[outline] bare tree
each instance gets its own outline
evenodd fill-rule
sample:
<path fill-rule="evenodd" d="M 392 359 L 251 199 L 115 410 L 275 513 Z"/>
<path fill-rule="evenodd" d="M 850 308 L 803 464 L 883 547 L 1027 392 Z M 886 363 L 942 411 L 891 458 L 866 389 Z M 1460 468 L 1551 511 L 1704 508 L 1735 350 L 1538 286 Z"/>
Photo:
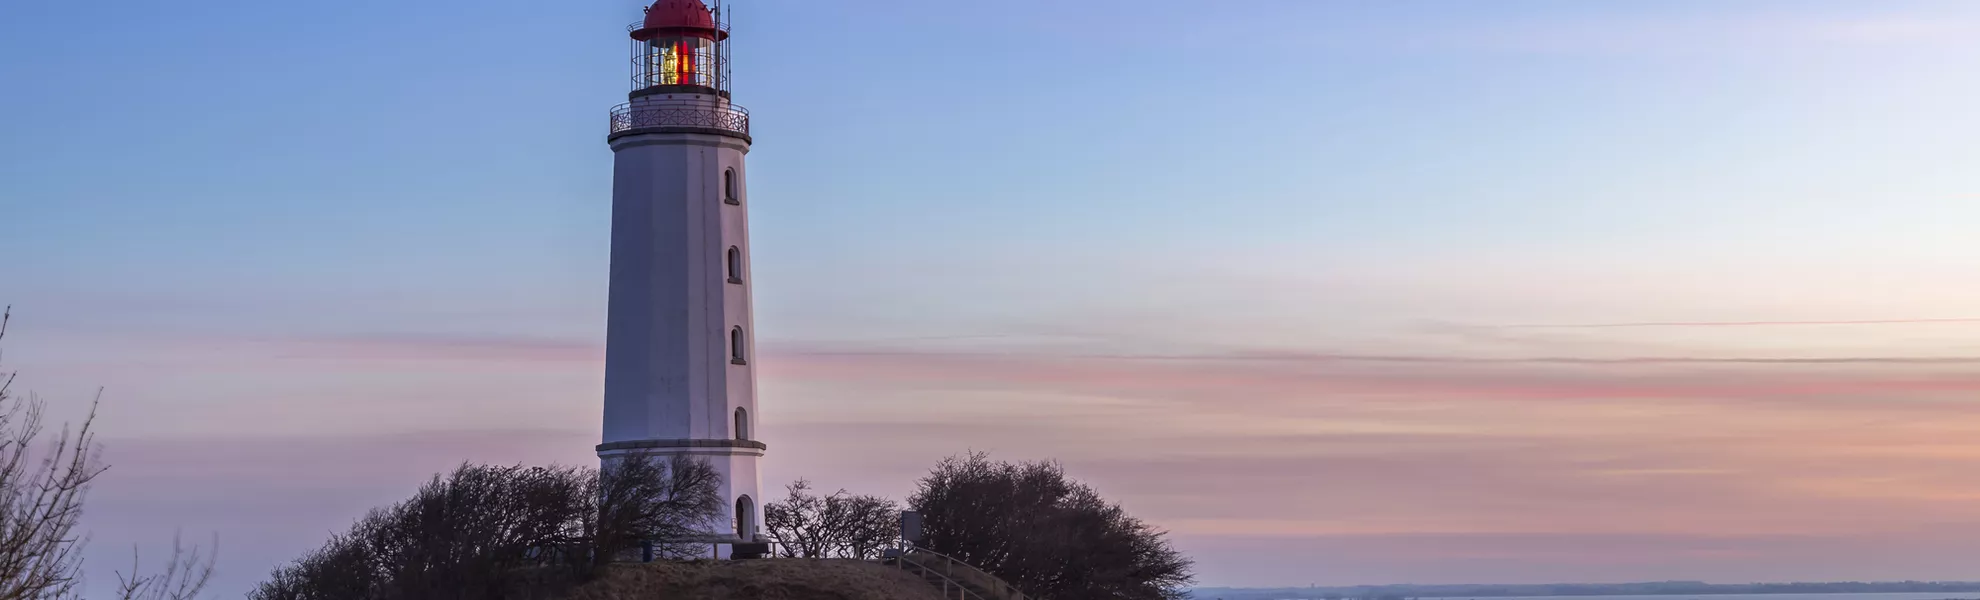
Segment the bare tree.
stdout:
<path fill-rule="evenodd" d="M 673 455 L 664 463 L 650 456 L 634 454 L 619 457 L 597 474 L 597 497 L 594 559 L 600 563 L 611 560 L 618 551 L 646 542 L 658 542 L 656 548 L 663 556 L 684 557 L 693 555 L 701 549 L 700 545 L 669 542 L 713 533 L 706 528 L 725 509 L 719 492 L 722 475 L 709 462 L 684 455 Z"/>
<path fill-rule="evenodd" d="M 765 505 L 765 525 L 780 542 L 779 552 L 787 557 L 874 559 L 898 541 L 899 506 L 895 501 L 875 496 L 853 495 L 842 489 L 830 495 L 820 496 L 812 492 L 810 481 L 801 479 L 788 485 L 786 499 Z"/>
<path fill-rule="evenodd" d="M 567 551 L 581 543 L 582 530 L 576 526 L 589 505 L 585 497 L 590 474 L 582 469 L 508 466 L 463 465 L 445 477 L 435 476 L 410 499 L 369 518 L 364 536 L 374 557 L 402 598 L 502 598 L 505 591 L 520 588 L 531 567 L 573 567 Z"/>
<path fill-rule="evenodd" d="M 900 506 L 892 500 L 870 495 L 848 495 L 842 491 L 827 499 L 828 520 L 844 544 L 844 557 L 864 560 L 877 559 L 885 549 L 897 546 L 900 530 Z"/>
<path fill-rule="evenodd" d="M 909 505 L 923 514 L 924 546 L 949 554 L 1006 580 L 1035 597 L 1128 600 L 1168 600 L 1183 597 L 1192 577 L 1190 560 L 1171 547 L 1163 532 L 1129 515 L 1120 505 L 1108 502 L 1090 487 L 1067 477 L 1061 466 L 1053 462 L 1010 463 L 990 460 L 985 453 L 974 453 L 945 459 L 923 478 Z"/>
<path fill-rule="evenodd" d="M 540 588 L 569 582 L 587 566 L 583 557 L 582 516 L 592 504 L 587 500 L 592 474 L 582 469 L 463 465 L 443 476 L 435 475 L 408 500 L 371 511 L 347 532 L 301 560 L 280 569 L 249 597 L 275 599 L 522 598 Z"/>
<path fill-rule="evenodd" d="M 787 498 L 764 505 L 764 526 L 779 542 L 778 552 L 787 557 L 802 558 L 825 558 L 831 550 L 831 539 L 824 522 L 824 499 L 812 492 L 809 480 L 800 479 L 786 486 Z"/>
<path fill-rule="evenodd" d="M 374 510 L 322 547 L 291 564 L 277 569 L 248 597 L 253 600 L 529 599 L 555 597 L 560 591 L 589 578 L 622 551 L 645 541 L 661 541 L 660 550 L 684 555 L 692 549 L 664 543 L 703 533 L 721 509 L 719 472 L 706 462 L 681 455 L 664 462 L 630 455 L 606 469 L 465 465 L 444 476 L 435 476 L 409 500 Z"/>
<path fill-rule="evenodd" d="M 0 600 L 41 600 L 73 597 L 82 569 L 81 549 L 87 539 L 75 530 L 92 482 L 108 468 L 102 462 L 93 427 L 101 391 L 78 428 L 72 431 L 66 424 L 58 435 L 43 441 L 45 403 L 31 393 L 23 397 L 11 393 L 15 373 L 0 374 Z M 189 598 L 202 590 L 213 565 L 210 552 L 203 556 L 196 546 L 189 553 L 175 541 L 175 555 L 163 574 L 140 576 L 134 570 L 127 580 L 121 572 L 118 579 L 127 584 L 136 581 L 136 589 L 125 588 L 127 600 L 165 600 L 169 598 Z M 0 312 L 0 340 L 4 340 L 11 321 L 11 306 Z M 197 570 L 197 576 L 181 577 Z"/>
<path fill-rule="evenodd" d="M 30 600 L 66 597 L 74 590 L 81 567 L 81 537 L 74 531 L 91 481 L 104 471 L 93 437 L 94 405 L 80 427 L 73 433 L 65 426 L 60 434 L 38 448 L 43 428 L 44 402 L 30 394 L 24 398 L 12 394 L 13 373 L 0 380 L 0 600 Z M 10 309 L 0 314 L 0 340 L 4 338 L 11 315 Z"/>

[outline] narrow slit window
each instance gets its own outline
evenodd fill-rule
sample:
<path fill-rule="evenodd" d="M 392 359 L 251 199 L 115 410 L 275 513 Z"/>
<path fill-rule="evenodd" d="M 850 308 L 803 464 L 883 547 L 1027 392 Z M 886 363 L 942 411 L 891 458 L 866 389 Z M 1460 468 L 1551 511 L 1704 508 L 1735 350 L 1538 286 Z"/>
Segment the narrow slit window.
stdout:
<path fill-rule="evenodd" d="M 735 422 L 734 427 L 735 435 L 737 440 L 750 440 L 750 436 L 748 418 L 746 409 L 740 407 L 735 410 L 734 420 Z"/>
<path fill-rule="evenodd" d="M 727 277 L 729 283 L 734 283 L 738 284 L 742 283 L 743 271 L 742 256 L 739 247 L 732 246 L 727 250 L 726 257 Z"/>
<path fill-rule="evenodd" d="M 731 204 L 740 204 L 739 198 L 737 192 L 737 177 L 734 169 L 730 168 L 725 170 L 723 177 L 723 188 L 724 202 Z"/>
<path fill-rule="evenodd" d="M 743 328 L 738 326 L 733 328 L 730 334 L 730 346 L 732 363 L 737 364 L 746 364 L 746 359 L 745 336 Z"/>

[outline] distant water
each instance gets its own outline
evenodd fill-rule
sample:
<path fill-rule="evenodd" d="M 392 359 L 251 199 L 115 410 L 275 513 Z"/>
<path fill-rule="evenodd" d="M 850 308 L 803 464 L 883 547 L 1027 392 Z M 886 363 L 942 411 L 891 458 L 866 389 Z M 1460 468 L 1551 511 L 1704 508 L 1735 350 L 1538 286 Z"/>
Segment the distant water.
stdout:
<path fill-rule="evenodd" d="M 1555 596 L 1507 597 L 1480 597 L 1475 600 L 1921 600 L 1980 599 L 1980 592 L 1899 592 L 1895 593 L 1791 593 L 1769 594 L 1676 594 L 1642 595 Z M 1451 597 L 1444 600 L 1474 600 L 1472 597 Z"/>

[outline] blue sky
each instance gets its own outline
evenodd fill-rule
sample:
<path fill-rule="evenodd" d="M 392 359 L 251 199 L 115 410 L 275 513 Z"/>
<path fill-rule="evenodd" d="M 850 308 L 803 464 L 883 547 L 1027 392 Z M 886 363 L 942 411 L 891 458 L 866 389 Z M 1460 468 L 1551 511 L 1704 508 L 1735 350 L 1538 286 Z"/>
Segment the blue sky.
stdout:
<path fill-rule="evenodd" d="M 772 483 L 798 476 L 898 497 L 936 457 L 970 448 L 1060 459 L 1200 554 L 1205 584 L 1674 579 L 1968 578 L 1958 531 L 1980 531 L 1979 489 L 1946 480 L 1973 467 L 1971 398 L 1973 324 L 1905 321 L 1974 317 L 1980 81 L 1980 6 L 1962 2 L 1079 2 L 1035 3 L 755 1 L 736 6 L 736 96 L 754 115 L 752 238 L 765 392 Z M 105 557 L 185 531 L 219 531 L 229 592 L 432 471 L 461 460 L 582 462 L 597 432 L 610 181 L 604 116 L 629 85 L 624 29 L 639 3 L 108 1 L 0 6 L 0 258 L 0 300 L 17 307 L 5 367 L 67 415 L 103 385 L 112 474 L 93 513 Z M 1258 542 L 1285 560 L 1229 560 L 1233 546 Z M 1208 491 L 1176 475 L 1235 477 Z"/>

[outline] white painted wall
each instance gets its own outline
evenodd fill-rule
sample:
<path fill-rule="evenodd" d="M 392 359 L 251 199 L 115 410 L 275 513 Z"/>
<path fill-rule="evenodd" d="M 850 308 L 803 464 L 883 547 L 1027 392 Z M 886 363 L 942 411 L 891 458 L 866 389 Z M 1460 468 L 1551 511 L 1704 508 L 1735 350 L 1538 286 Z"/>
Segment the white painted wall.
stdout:
<path fill-rule="evenodd" d="M 758 414 L 755 395 L 755 333 L 752 311 L 747 214 L 747 178 L 743 162 L 749 144 L 736 137 L 691 133 L 646 133 L 613 139 L 615 158 L 603 443 L 661 440 L 734 440 L 734 410 L 746 408 L 753 432 Z M 760 530 L 763 497 L 756 463 L 761 451 L 738 448 L 682 448 L 655 453 L 687 453 L 707 457 L 724 475 L 725 506 L 733 508 L 739 495 L 752 497 Z M 730 328 L 744 326 L 747 365 L 730 363 Z M 733 245 L 742 251 L 744 284 L 727 282 L 726 252 Z M 735 169 L 740 206 L 723 203 L 723 172 Z M 713 524 L 715 531 L 728 533 L 731 514 Z M 651 96 L 639 102 L 661 104 L 671 99 Z M 679 100 L 713 101 L 707 96 L 685 96 Z"/>

